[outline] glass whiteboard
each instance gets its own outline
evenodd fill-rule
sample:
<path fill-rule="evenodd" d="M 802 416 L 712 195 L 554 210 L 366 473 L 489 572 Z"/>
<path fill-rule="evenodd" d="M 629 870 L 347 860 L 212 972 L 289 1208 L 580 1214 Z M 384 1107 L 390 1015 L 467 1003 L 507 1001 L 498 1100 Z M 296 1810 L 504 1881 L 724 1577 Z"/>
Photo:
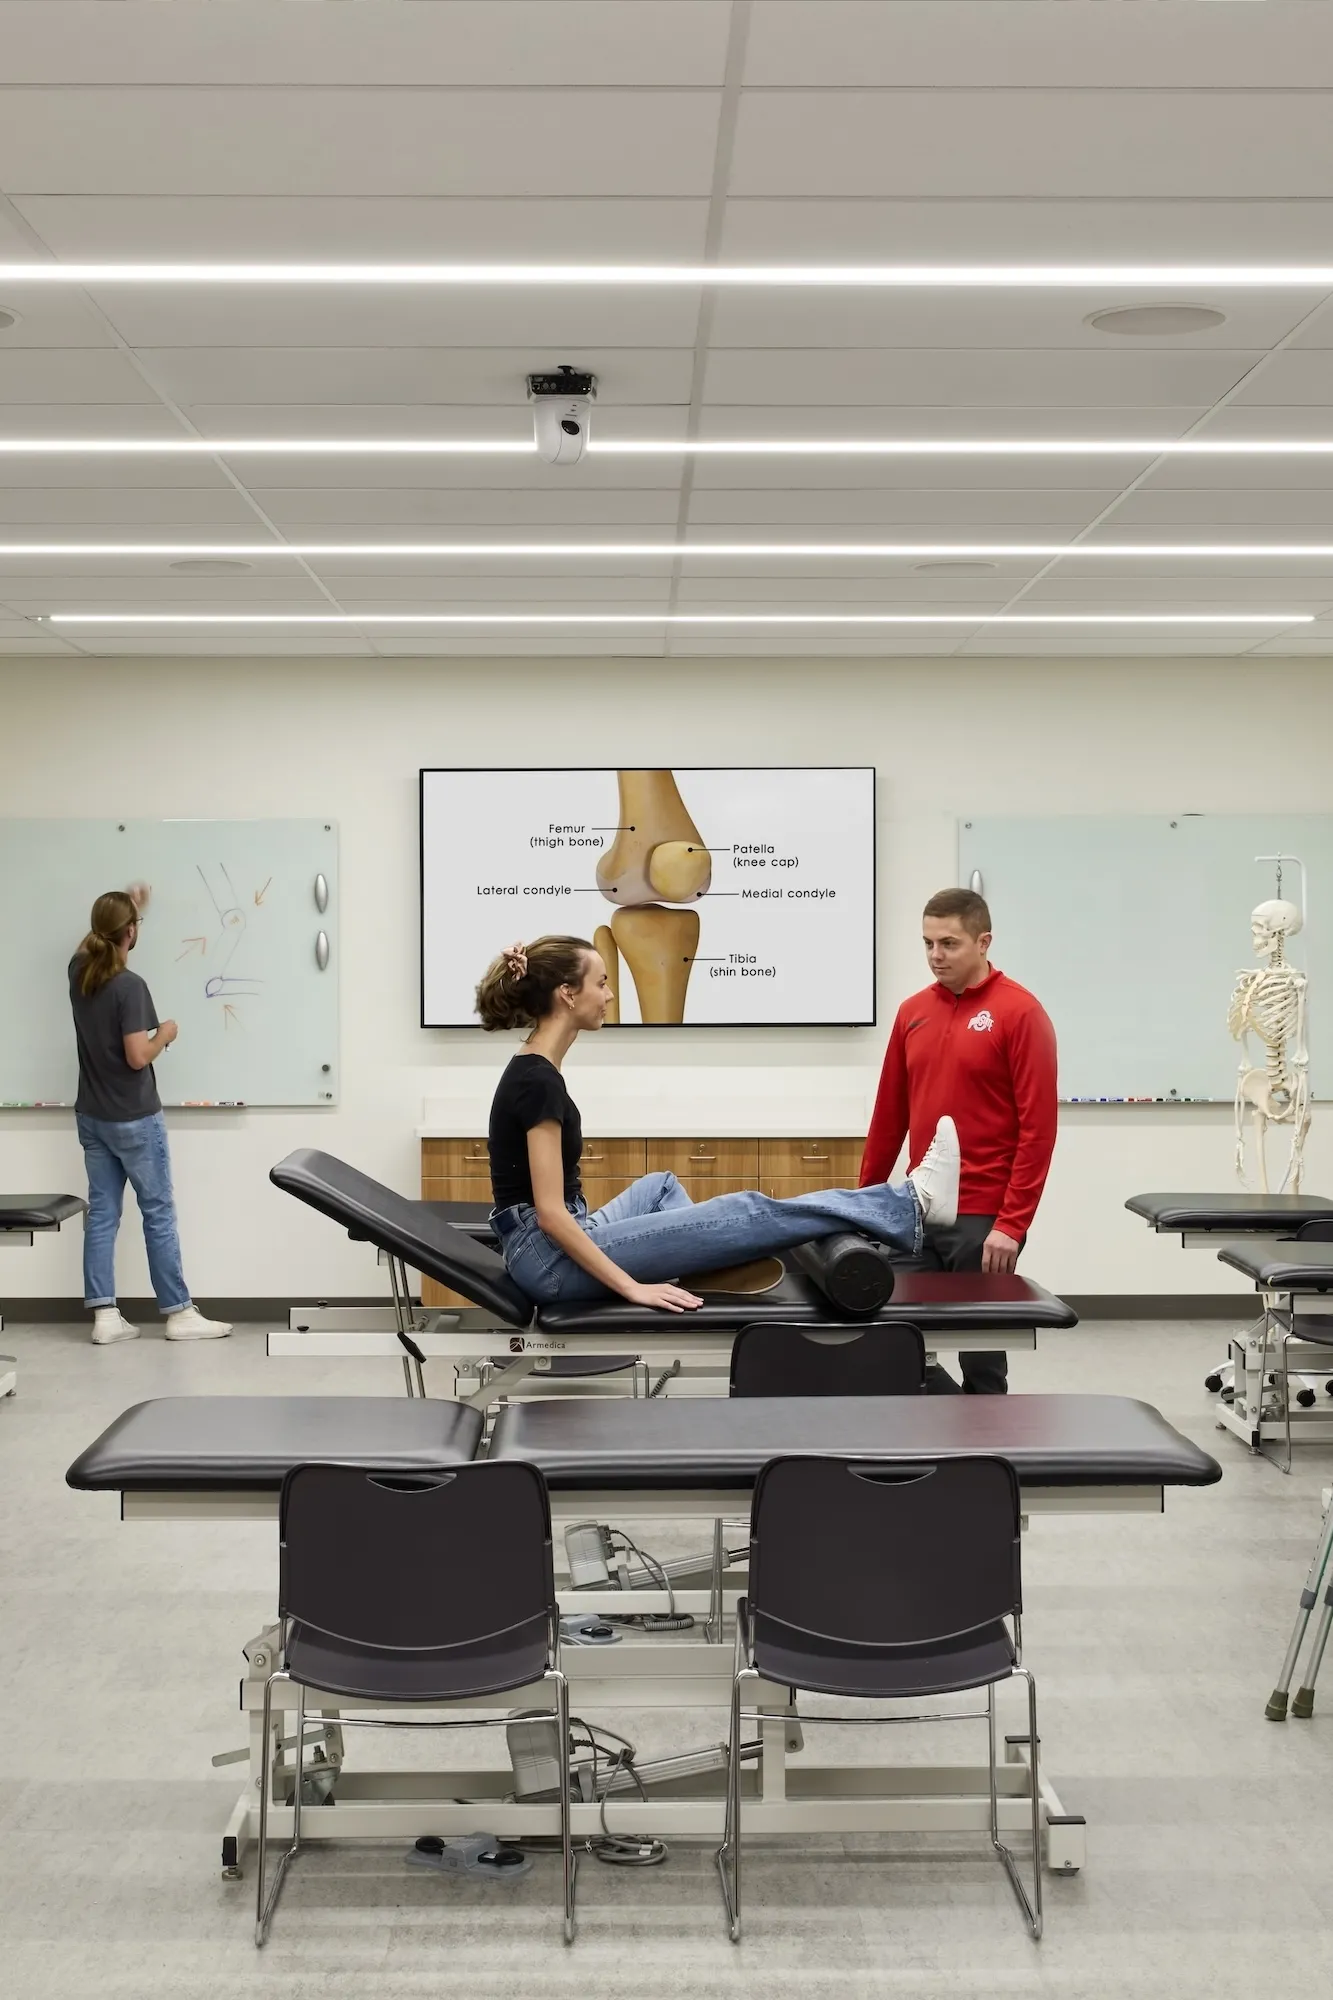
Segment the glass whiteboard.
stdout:
<path fill-rule="evenodd" d="M 181 1033 L 154 1066 L 163 1104 L 319 1105 L 338 1101 L 337 833 L 333 823 L 307 820 L 199 821 L 29 820 L 0 820 L 0 880 L 3 884 L 6 942 L 0 965 L 0 1106 L 74 1103 L 77 1063 L 65 968 L 87 929 L 91 903 L 101 893 L 145 880 L 153 891 L 131 967 L 146 979 L 160 1018 L 175 1018 Z"/>
<path fill-rule="evenodd" d="M 1254 965 L 1248 920 L 1254 905 L 1275 895 L 1275 868 L 1254 858 L 1281 852 L 1301 857 L 1309 873 L 1311 896 L 1308 926 L 1289 946 L 1288 961 L 1306 971 L 1310 980 L 1312 1088 L 1333 1072 L 1321 1047 L 1322 996 L 1333 988 L 1333 815 L 1206 816 L 1205 815 L 973 819 L 959 823 L 959 882 L 967 886 L 977 871 L 995 924 L 994 962 L 1037 995 L 1053 1019 L 1059 1047 L 1059 1093 L 1065 1101 L 1233 1101 L 1240 1051 L 1225 1027 L 1229 1000 L 1238 970 Z M 1286 867 L 1282 894 L 1300 905 L 1300 869 Z"/>

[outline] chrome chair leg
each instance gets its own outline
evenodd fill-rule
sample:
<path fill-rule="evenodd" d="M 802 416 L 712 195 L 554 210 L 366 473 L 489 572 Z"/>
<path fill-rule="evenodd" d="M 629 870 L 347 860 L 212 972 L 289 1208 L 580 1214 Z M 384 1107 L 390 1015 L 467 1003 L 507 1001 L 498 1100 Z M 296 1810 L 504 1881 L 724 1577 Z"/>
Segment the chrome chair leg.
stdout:
<path fill-rule="evenodd" d="M 566 1676 L 557 1669 L 550 1669 L 546 1678 L 555 1684 L 557 1729 L 560 1746 L 559 1768 L 560 1774 L 559 1788 L 564 1904 L 564 1942 L 571 1945 L 575 1936 L 575 1910 L 577 1862 L 572 1843 L 571 1797 L 569 1755 L 569 1691 Z"/>
<path fill-rule="evenodd" d="M 1041 1818 L 1038 1732 L 1035 1681 L 1027 1668 L 1017 1665 L 1012 1672 L 1026 1682 L 1028 1694 L 1031 1807 L 1031 1862 L 1034 1894 L 1029 1898 L 1011 1849 L 1000 1839 L 998 1818 L 997 1743 L 994 1683 L 988 1686 L 987 1695 L 991 1829 L 992 1845 L 1004 1864 L 1034 1941 L 1040 1941 L 1043 1932 Z"/>
<path fill-rule="evenodd" d="M 723 1586 L 726 1558 L 724 1523 L 720 1518 L 713 1523 L 713 1538 L 710 1577 L 710 1591 L 709 1608 L 704 1628 L 705 1639 L 710 1643 L 722 1644 L 724 1633 L 723 1606 Z"/>
<path fill-rule="evenodd" d="M 261 1754 L 255 1941 L 257 1948 L 265 1944 L 287 1871 L 300 1846 L 302 1797 L 304 1774 L 305 1688 L 299 1685 L 295 1735 L 296 1745 L 295 1788 L 293 1798 L 293 1839 L 280 1858 L 269 1894 L 265 1896 L 268 1814 L 272 1780 L 273 1728 L 272 1696 L 276 1682 L 290 1682 L 291 1676 L 284 1670 L 276 1670 L 265 1683 L 262 1723 L 263 1743 Z"/>
<path fill-rule="evenodd" d="M 739 1942 L 741 1935 L 741 1810 L 740 1769 L 742 1689 L 745 1682 L 758 1679 L 754 1669 L 741 1666 L 733 1680 L 727 1762 L 727 1783 L 723 1842 L 715 1855 L 731 1942 Z"/>

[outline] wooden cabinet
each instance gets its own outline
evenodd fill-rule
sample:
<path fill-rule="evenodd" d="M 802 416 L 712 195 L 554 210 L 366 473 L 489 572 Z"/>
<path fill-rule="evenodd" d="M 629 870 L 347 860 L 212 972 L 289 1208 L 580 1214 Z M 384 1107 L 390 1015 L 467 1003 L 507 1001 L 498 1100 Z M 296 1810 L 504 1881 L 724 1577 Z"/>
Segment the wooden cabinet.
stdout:
<path fill-rule="evenodd" d="M 751 1139 L 701 1139 L 691 1140 L 648 1140 L 646 1170 L 650 1172 L 671 1171 L 682 1180 L 699 1177 L 708 1178 L 739 1177 L 745 1186 L 754 1187 L 759 1168 L 757 1140 Z"/>
<path fill-rule="evenodd" d="M 591 1181 L 624 1176 L 626 1184 L 646 1172 L 646 1142 L 642 1139 L 618 1139 L 606 1140 L 585 1136 L 582 1157 L 582 1174 L 585 1186 Z"/>
<path fill-rule="evenodd" d="M 604 1205 L 646 1172 L 672 1171 L 695 1202 L 754 1188 L 779 1199 L 857 1183 L 864 1142 L 859 1139 L 779 1138 L 674 1139 L 586 1137 L 582 1162 L 583 1188 L 590 1211 Z M 422 1139 L 422 1196 L 426 1200 L 491 1202 L 492 1196 L 485 1139 Z M 427 1307 L 453 1307 L 473 1303 L 422 1276 L 421 1301 Z"/>
<path fill-rule="evenodd" d="M 489 1200 L 489 1156 L 485 1138 L 461 1139 L 428 1138 L 422 1141 L 421 1169 L 423 1178 L 452 1177 L 456 1176 L 479 1177 L 486 1181 Z"/>
<path fill-rule="evenodd" d="M 591 1212 L 596 1210 L 627 1189 L 638 1175 L 590 1178 L 585 1177 L 582 1182 L 584 1197 Z"/>
<path fill-rule="evenodd" d="M 752 1175 L 706 1177 L 701 1174 L 679 1174 L 677 1178 L 693 1202 L 702 1202 L 719 1195 L 750 1190 L 756 1187 L 756 1177 Z"/>
<path fill-rule="evenodd" d="M 864 1142 L 856 1139 L 797 1138 L 793 1139 L 766 1139 L 758 1142 L 758 1162 L 761 1182 L 773 1177 L 814 1177 L 815 1188 L 857 1185 Z"/>

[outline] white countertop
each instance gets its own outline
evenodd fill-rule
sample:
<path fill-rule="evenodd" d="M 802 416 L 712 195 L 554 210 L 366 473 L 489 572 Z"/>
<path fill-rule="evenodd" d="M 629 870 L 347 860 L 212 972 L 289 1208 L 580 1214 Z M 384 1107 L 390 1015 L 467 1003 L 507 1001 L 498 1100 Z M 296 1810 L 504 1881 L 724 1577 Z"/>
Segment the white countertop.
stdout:
<path fill-rule="evenodd" d="M 567 1078 L 586 1133 L 599 1138 L 634 1137 L 686 1138 L 773 1137 L 864 1138 L 878 1082 L 877 1073 L 858 1068 L 734 1067 L 692 1068 L 663 1065 L 657 1067 L 573 1072 Z M 472 1138 L 485 1134 L 497 1070 L 455 1071 L 424 1103 L 418 1138 Z"/>

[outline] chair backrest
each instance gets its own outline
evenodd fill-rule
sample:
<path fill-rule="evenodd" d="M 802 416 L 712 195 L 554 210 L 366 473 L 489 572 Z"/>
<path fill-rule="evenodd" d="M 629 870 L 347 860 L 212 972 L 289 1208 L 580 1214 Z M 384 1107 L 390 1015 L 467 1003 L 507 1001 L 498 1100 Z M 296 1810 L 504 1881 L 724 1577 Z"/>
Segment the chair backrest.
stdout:
<path fill-rule="evenodd" d="M 373 1649 L 441 1652 L 516 1637 L 557 1617 L 548 1494 L 539 1469 L 518 1461 L 466 1464 L 438 1474 L 401 1476 L 333 1463 L 293 1467 L 284 1480 L 280 1505 L 280 1616 L 351 1645 Z"/>
<path fill-rule="evenodd" d="M 1326 1241 L 1333 1240 L 1333 1215 L 1309 1220 L 1300 1225 L 1296 1232 L 1296 1241 Z"/>
<path fill-rule="evenodd" d="M 761 1469 L 752 1503 L 749 1597 L 756 1633 L 776 1627 L 848 1647 L 920 1646 L 962 1636 L 1021 1611 L 1019 1487 L 1012 1465 L 1001 1458 L 981 1455 L 879 1462 L 809 1455 L 776 1457 Z"/>
<path fill-rule="evenodd" d="M 872 1326 L 855 1332 L 844 1327 L 822 1328 L 794 1323 L 754 1323 L 740 1330 L 732 1349 L 729 1392 L 732 1397 L 820 1396 L 900 1396 L 925 1392 L 925 1344 L 919 1328 L 904 1322 Z"/>
<path fill-rule="evenodd" d="M 298 1149 L 269 1170 L 273 1184 L 416 1269 L 492 1309 L 507 1324 L 523 1328 L 534 1318 L 534 1304 L 509 1277 L 502 1259 L 494 1250 L 444 1221 L 432 1204 L 402 1196 L 340 1160 L 316 1149 Z"/>

